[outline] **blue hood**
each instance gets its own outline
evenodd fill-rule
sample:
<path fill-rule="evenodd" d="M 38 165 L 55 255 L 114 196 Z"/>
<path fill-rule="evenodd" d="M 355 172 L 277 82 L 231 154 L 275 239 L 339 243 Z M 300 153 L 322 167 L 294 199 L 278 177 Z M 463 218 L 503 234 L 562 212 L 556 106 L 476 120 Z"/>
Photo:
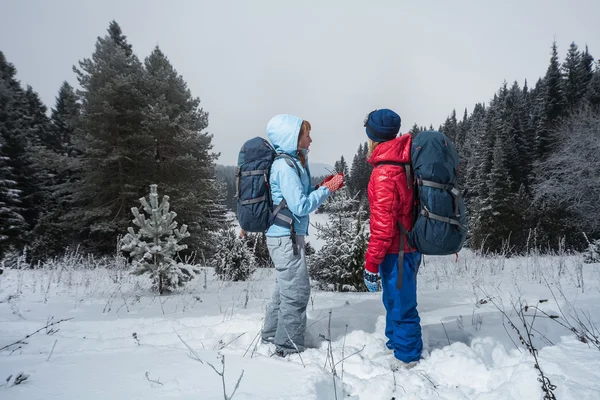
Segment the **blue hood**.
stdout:
<path fill-rule="evenodd" d="M 294 116 L 286 114 L 280 114 L 272 118 L 267 125 L 267 134 L 270 141 L 278 153 L 283 152 L 297 158 L 297 149 L 299 133 L 303 120 Z"/>

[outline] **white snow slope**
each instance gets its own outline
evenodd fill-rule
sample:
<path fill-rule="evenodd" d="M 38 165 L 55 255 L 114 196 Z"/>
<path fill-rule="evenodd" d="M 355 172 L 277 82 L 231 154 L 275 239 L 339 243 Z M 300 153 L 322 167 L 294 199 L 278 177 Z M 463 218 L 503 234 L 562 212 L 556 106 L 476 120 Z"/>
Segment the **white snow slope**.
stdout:
<path fill-rule="evenodd" d="M 148 278 L 131 276 L 126 272 L 66 259 L 45 270 L 5 270 L 0 280 L 0 399 L 13 400 L 202 399 L 228 399 L 236 389 L 232 399 L 467 399 L 539 399 L 544 396 L 533 356 L 526 350 L 508 321 L 508 317 L 525 338 L 525 328 L 512 305 L 520 299 L 530 306 L 545 298 L 539 309 L 560 319 L 550 319 L 529 306 L 524 317 L 532 331 L 539 364 L 557 399 L 600 399 L 600 352 L 597 344 L 581 342 L 569 328 L 578 318 L 591 330 L 600 317 L 600 265 L 583 265 L 579 256 L 509 258 L 480 258 L 464 250 L 457 263 L 454 257 L 427 257 L 419 275 L 419 305 L 425 348 L 424 359 L 413 369 L 394 370 L 389 366 L 394 354 L 385 348 L 384 313 L 380 293 L 336 293 L 313 290 L 308 309 L 308 349 L 302 354 L 283 359 L 273 355 L 274 345 L 259 344 L 258 336 L 274 279 L 271 270 L 258 270 L 249 282 L 219 282 L 208 268 L 180 293 L 160 297 L 150 293 Z M 29 377 L 15 386 L 15 377 L 22 372 Z M 68 319 L 32 334 L 49 323 Z"/>

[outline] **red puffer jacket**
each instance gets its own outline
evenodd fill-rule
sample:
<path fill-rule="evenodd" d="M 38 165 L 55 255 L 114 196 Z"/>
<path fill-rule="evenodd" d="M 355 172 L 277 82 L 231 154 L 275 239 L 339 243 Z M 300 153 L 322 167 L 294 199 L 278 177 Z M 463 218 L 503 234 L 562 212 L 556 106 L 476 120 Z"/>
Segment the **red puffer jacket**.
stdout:
<path fill-rule="evenodd" d="M 381 143 L 375 149 L 368 162 L 374 166 L 368 187 L 368 198 L 370 206 L 370 239 L 366 256 L 365 268 L 370 272 L 377 273 L 379 264 L 383 261 L 386 254 L 395 254 L 399 253 L 400 237 L 400 231 L 397 225 L 398 220 L 408 231 L 412 227 L 413 193 L 409 187 L 404 166 L 384 164 L 379 163 L 388 162 L 406 163 L 410 161 L 410 152 L 412 137 L 407 133 L 393 140 Z M 409 248 L 405 241 L 405 252 L 410 252 Z"/>

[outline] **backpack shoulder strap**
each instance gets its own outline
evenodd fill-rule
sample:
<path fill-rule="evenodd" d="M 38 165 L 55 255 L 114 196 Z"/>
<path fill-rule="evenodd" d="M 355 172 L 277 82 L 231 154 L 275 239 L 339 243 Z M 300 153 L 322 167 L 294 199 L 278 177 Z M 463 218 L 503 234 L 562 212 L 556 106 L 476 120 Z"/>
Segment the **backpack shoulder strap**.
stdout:
<path fill-rule="evenodd" d="M 301 176 L 301 172 L 294 158 L 288 154 L 284 153 L 278 153 L 275 159 L 282 158 L 284 159 L 289 166 L 295 168 L 297 173 L 300 178 Z"/>

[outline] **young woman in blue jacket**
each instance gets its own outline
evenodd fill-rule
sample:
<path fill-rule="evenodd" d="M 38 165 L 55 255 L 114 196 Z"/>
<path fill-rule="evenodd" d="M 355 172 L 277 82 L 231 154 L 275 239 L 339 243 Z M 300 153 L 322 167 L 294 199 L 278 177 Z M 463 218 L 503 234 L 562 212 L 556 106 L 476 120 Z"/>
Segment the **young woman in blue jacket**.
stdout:
<path fill-rule="evenodd" d="M 283 224 L 272 224 L 266 233 L 268 249 L 276 270 L 276 280 L 273 295 L 267 310 L 262 335 L 263 342 L 274 343 L 277 355 L 285 356 L 291 353 L 302 352 L 305 348 L 306 310 L 310 295 L 310 285 L 304 250 L 305 238 L 308 234 L 309 214 L 314 211 L 335 191 L 343 186 L 343 175 L 332 176 L 314 189 L 311 184 L 307 155 L 312 140 L 310 136 L 311 127 L 310 123 L 292 115 L 283 114 L 272 117 L 267 126 L 267 135 L 277 153 L 283 153 L 290 157 L 279 157 L 272 164 L 269 182 L 273 204 L 275 208 L 285 199 L 287 213 L 293 222 L 293 229 Z"/>

